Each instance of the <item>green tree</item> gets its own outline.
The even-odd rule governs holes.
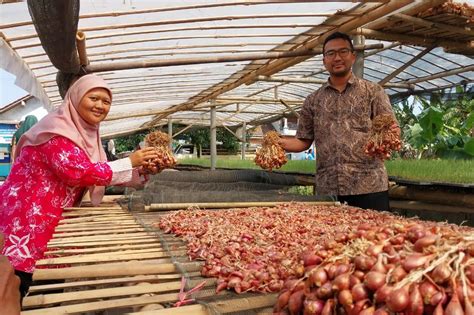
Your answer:
[[[472,93],[466,93],[462,87],[457,87],[456,90],[458,97],[454,98],[450,98],[444,93],[433,93],[429,99],[418,97],[417,100],[423,109],[419,115],[410,115],[409,111],[410,107],[403,103],[395,110],[397,117],[402,125],[404,142],[417,151],[418,158],[425,157],[450,158],[455,158],[470,159],[474,158],[474,140],[473,136],[474,118],[474,101]]]

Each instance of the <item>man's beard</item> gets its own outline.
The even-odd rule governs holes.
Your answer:
[[[333,76],[338,77],[345,77],[349,72],[350,74],[350,68],[345,69],[344,71],[340,71],[331,73]]]

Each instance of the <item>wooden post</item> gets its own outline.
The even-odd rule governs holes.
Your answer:
[[[241,145],[241,156],[242,160],[245,160],[246,150],[246,122],[244,121],[242,125],[242,131],[241,140],[242,138]]]
[[[210,156],[211,164],[211,170],[215,170],[216,168],[217,153],[216,144],[216,107],[212,105],[211,109],[210,122],[210,148],[211,158]],[[211,100],[212,104],[215,105],[215,100]]]
[[[170,139],[169,147],[171,151],[173,149],[172,145],[173,139],[172,120],[173,119],[168,119],[168,135]]]
[[[363,78],[364,74],[364,51],[356,51],[356,59],[354,64],[352,68],[354,75],[360,78]],[[359,45],[363,46],[365,43],[365,37],[361,35],[355,35],[353,38],[353,45]]]

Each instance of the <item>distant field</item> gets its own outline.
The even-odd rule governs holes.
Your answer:
[[[432,181],[455,183],[469,183],[474,184],[474,161],[446,160],[393,160],[385,162],[389,175],[411,180]],[[219,168],[229,168],[260,169],[254,164],[253,160],[241,160],[237,156],[233,157],[218,157],[216,166]],[[287,172],[314,173],[316,168],[314,161],[300,160],[295,161],[291,160],[279,170]],[[210,167],[210,159],[206,157],[201,159],[182,159],[177,163],[196,165]]]

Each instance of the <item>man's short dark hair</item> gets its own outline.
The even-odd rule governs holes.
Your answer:
[[[323,45],[323,51],[324,53],[325,46],[327,43],[328,42],[335,39],[342,39],[348,42],[350,45],[351,50],[354,51],[354,47],[351,38],[347,34],[340,32],[336,32],[334,33],[333,33],[326,38]]]

